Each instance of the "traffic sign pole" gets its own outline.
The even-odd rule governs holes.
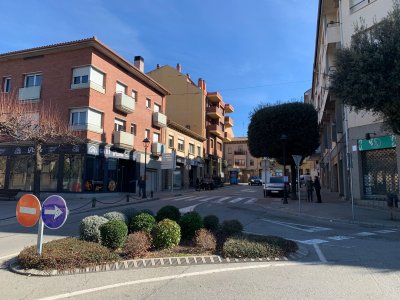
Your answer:
[[[43,237],[44,225],[41,217],[39,220],[38,230],[37,247],[37,252],[40,256],[42,253]]]
[[[292,157],[296,165],[297,169],[297,188],[298,190],[299,212],[301,211],[301,205],[300,190],[300,186],[299,169],[302,157],[301,155],[292,155]]]

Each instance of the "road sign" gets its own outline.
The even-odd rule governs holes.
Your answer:
[[[172,153],[164,153],[162,154],[161,169],[175,169],[176,167],[176,155],[174,150]]]
[[[16,217],[18,221],[22,226],[27,227],[31,227],[35,225],[39,219],[41,210],[41,206],[40,202],[37,197],[32,194],[26,194],[20,198],[17,204],[16,211]]]
[[[298,165],[299,167],[302,157],[301,155],[292,155],[292,157],[297,167]]]
[[[42,210],[42,220],[45,226],[50,229],[57,229],[61,227],[65,222],[67,218],[68,213],[68,209],[65,200],[60,196],[56,195],[52,195],[47,198],[43,203]]]

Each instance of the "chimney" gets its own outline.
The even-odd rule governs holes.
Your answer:
[[[202,80],[202,82],[203,90],[206,91],[206,84],[205,80]]]
[[[189,80],[190,78],[190,74],[188,72],[186,75]]]
[[[135,56],[134,61],[134,66],[138,68],[141,72],[144,72],[144,61],[143,57],[139,56]]]
[[[204,89],[202,87],[202,80],[203,82],[202,78],[199,78],[198,81],[198,86],[200,89]]]
[[[178,63],[176,67],[179,73],[180,72],[181,74],[181,65]]]
[[[158,70],[160,68],[160,64],[158,64],[156,66]]]

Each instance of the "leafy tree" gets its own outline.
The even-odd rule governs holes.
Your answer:
[[[291,165],[292,169],[292,174],[296,174],[295,169],[295,165],[291,155],[301,155],[304,157],[311,155],[317,148],[319,144],[318,119],[316,110],[312,105],[298,102],[293,102],[274,105],[266,105],[258,107],[251,115],[251,120],[248,129],[248,144],[250,153],[256,157],[264,157],[275,158],[281,163],[283,163],[283,141],[280,139],[283,134],[287,136],[285,144],[285,163]],[[294,175],[291,182],[294,183],[296,179]]]
[[[74,144],[79,143],[85,140],[79,136],[77,132],[71,131],[68,125],[68,121],[63,117],[59,109],[48,103],[38,102],[40,103],[30,102],[25,103],[16,99],[14,94],[8,95],[4,93],[0,95],[0,141],[31,143],[34,147],[34,152],[33,154],[35,163],[34,168],[34,194],[39,197],[40,195],[40,181],[43,159],[41,152],[44,145],[50,144],[53,145]]]
[[[331,77],[331,92],[346,104],[352,106],[356,111],[365,110],[372,112],[381,117],[385,124],[397,134],[400,134],[400,6],[399,1],[395,1],[393,10],[383,19],[369,28],[361,21],[361,25],[357,25],[350,46],[337,51],[336,60],[336,70]]]

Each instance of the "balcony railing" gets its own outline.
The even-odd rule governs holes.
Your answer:
[[[247,151],[245,151],[239,150],[241,151],[234,151],[234,155],[247,155]]]
[[[40,99],[41,90],[41,86],[33,86],[29,87],[19,88],[19,100],[33,100]]]
[[[167,119],[166,115],[163,114],[159,112],[153,112],[152,119],[153,125],[159,127],[166,127],[167,125]]]
[[[231,117],[227,116],[225,116],[224,121],[225,127],[232,127],[233,125],[233,119]]]
[[[161,143],[157,142],[153,142],[155,143],[152,143],[151,147],[151,151],[153,155],[160,156],[163,152],[164,154],[165,146],[165,145]]]
[[[219,103],[223,101],[222,98],[222,96],[217,92],[208,92],[207,95],[208,100],[211,102],[215,103]]]
[[[228,132],[224,132],[224,136],[223,141],[226,142],[230,142],[232,141],[232,137]]]
[[[135,108],[135,100],[131,97],[123,93],[119,92],[118,91],[115,95],[115,109],[116,109],[123,112],[128,114],[134,112]]]
[[[339,24],[328,24],[328,25],[326,28],[326,40],[328,44],[332,43],[336,43],[340,42],[340,28]]]
[[[215,106],[209,106],[211,107],[207,107],[206,110],[207,116],[213,119],[219,119],[223,117],[222,111],[221,111],[219,107]]]
[[[212,124],[207,127],[207,128],[209,132],[222,138],[223,136],[223,132],[222,127],[216,124]]]
[[[113,142],[115,147],[125,149],[132,149],[134,144],[134,135],[130,133],[128,133],[124,131],[114,131],[113,136]]]
[[[225,112],[228,113],[233,113],[234,111],[234,109],[232,105],[230,104],[225,104]]]

